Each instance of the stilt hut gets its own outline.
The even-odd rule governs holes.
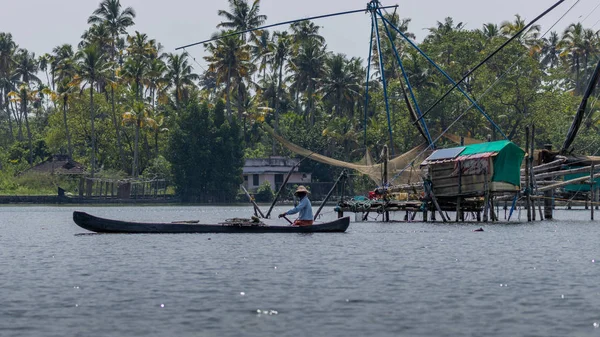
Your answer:
[[[437,150],[420,165],[429,174],[427,179],[431,184],[431,190],[436,198],[453,197],[480,197],[488,193],[518,192],[520,188],[521,166],[525,153],[521,148],[508,140],[475,144],[452,148]]]

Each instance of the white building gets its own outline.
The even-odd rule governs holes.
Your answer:
[[[247,189],[255,192],[258,187],[266,181],[270,183],[271,188],[276,192],[280,187],[288,173],[300,160],[276,156],[262,159],[247,159],[243,169],[244,185]],[[301,172],[297,166],[288,181],[288,184],[307,184],[311,182],[311,173]]]

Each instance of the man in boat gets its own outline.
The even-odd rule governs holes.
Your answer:
[[[298,219],[294,221],[293,226],[311,226],[313,223],[313,217],[312,206],[310,201],[308,197],[309,191],[305,187],[301,185],[296,190],[295,194],[300,200],[298,205],[294,208],[286,212],[279,215],[279,218],[289,215],[299,213]]]

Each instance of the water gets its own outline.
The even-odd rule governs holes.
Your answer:
[[[220,234],[142,235],[88,235],[71,221],[72,207],[37,207],[0,207],[0,336],[386,336],[600,336],[600,251],[598,247],[600,222],[589,222],[589,211],[563,211],[556,214],[560,221],[483,226],[486,232],[472,232],[481,225],[353,223],[346,234]],[[79,209],[104,217],[156,221],[200,219],[210,222],[238,216],[249,216],[251,207],[151,207],[84,207]]]

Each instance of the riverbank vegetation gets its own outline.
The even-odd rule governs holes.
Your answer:
[[[88,19],[89,26],[77,45],[59,45],[42,55],[36,55],[13,39],[9,31],[0,32],[0,141],[1,189],[18,189],[20,173],[55,154],[65,154],[86,165],[91,177],[104,173],[134,177],[172,174],[179,193],[185,195],[212,194],[215,200],[231,200],[239,183],[244,158],[291,155],[259,127],[262,122],[268,123],[289,140],[311,150],[346,161],[358,161],[368,147],[376,158],[389,139],[378,54],[375,48],[370,83],[370,101],[365,118],[364,95],[366,64],[364,59],[330,50],[317,22],[302,22],[274,31],[263,30],[227,37],[204,45],[208,70],[199,71],[189,54],[164,51],[159,41],[135,29],[136,11],[117,0],[103,0]],[[599,33],[575,22],[562,32],[543,32],[539,25],[531,28],[466,80],[463,86],[511,140],[523,144],[525,125],[535,122],[537,147],[548,144],[560,147],[600,52]],[[438,22],[418,45],[452,77],[458,79],[525,25],[525,19],[518,15],[501,23],[489,23],[471,30],[449,17]],[[483,115],[474,110],[463,96],[452,93],[425,118],[433,135],[449,128],[453,134],[482,139],[502,137]],[[399,154],[424,141],[410,119],[401,83],[403,78],[389,41],[383,39],[381,49],[389,91],[394,153]],[[427,109],[452,85],[395,32],[391,32],[422,111]],[[216,13],[222,20],[213,33],[217,36],[261,26],[268,21],[260,12],[260,1],[228,0],[228,7]],[[579,154],[594,154],[599,147],[599,111],[594,99],[573,149]],[[316,163],[305,163],[316,181],[332,181],[338,173],[337,169]],[[410,38],[410,19],[391,14],[386,17]]]

